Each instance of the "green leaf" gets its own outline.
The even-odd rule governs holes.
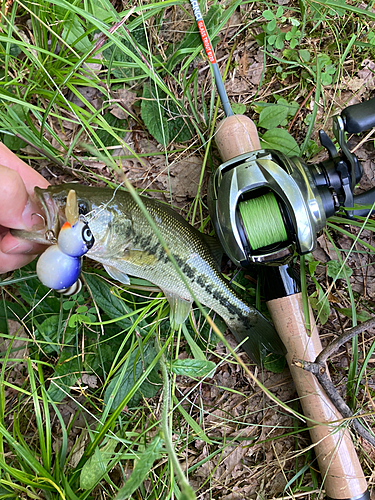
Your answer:
[[[127,303],[114,295],[111,291],[111,286],[95,274],[84,273],[87,284],[98,307],[112,319],[119,318],[131,312],[131,310],[127,305]],[[117,321],[118,326],[126,330],[130,328],[132,324],[131,320],[128,318],[122,318]]]
[[[276,12],[276,18],[280,18],[283,14],[284,10],[282,6],[279,6]]]
[[[13,135],[4,134],[3,137],[3,142],[6,147],[11,150],[16,152],[20,150],[22,148],[26,146],[26,143],[21,139]]]
[[[103,51],[103,64],[106,64],[114,77],[121,79],[127,78],[131,81],[140,77],[145,76],[144,71],[138,67],[134,59],[121,48],[116,45],[113,45]],[[136,44],[139,49],[147,48],[147,39],[143,26],[132,30],[131,35],[133,42],[131,42],[126,39],[121,39],[121,44],[138,58],[140,57],[135,47]]]
[[[300,155],[300,150],[295,140],[286,130],[279,128],[275,128],[266,131],[261,138],[261,146],[268,149],[275,149],[284,153],[288,155]]]
[[[207,375],[212,372],[212,377],[217,365],[213,362],[194,359],[177,359],[171,362],[171,371],[176,374],[179,375],[187,376],[192,378],[203,377]]]
[[[91,48],[92,48],[92,44],[86,35],[85,36],[86,31],[81,24],[78,16],[71,16],[64,24],[64,28],[62,34],[62,39],[70,46],[81,52],[85,52]]]
[[[10,134],[6,133],[3,134],[3,143],[10,149],[17,152],[21,148],[26,146],[25,142],[14,134],[23,132],[19,130],[20,126],[16,126],[14,129],[10,130]],[[19,124],[24,123],[26,119],[26,112],[24,107],[18,104],[14,104],[8,108],[8,112],[9,118],[16,118],[16,122]]]
[[[9,302],[4,300],[0,302],[0,333],[4,334],[8,333],[8,325],[7,320],[11,319],[12,320],[18,321],[24,317],[26,313],[25,309],[17,303],[13,302]]]
[[[75,349],[65,348],[62,352],[57,365],[56,365],[50,386],[47,391],[49,396],[53,402],[60,402],[66,395],[70,393],[70,387],[76,384],[81,372],[81,364]]]
[[[181,115],[181,111],[176,104],[171,100],[168,105],[168,113],[166,113],[167,122],[169,135],[170,139],[175,142],[180,143],[185,142],[191,139],[193,129],[190,120],[186,115],[188,114],[184,112],[184,119]]]
[[[183,407],[181,403],[176,399],[178,398],[174,398],[177,410],[179,411],[187,423],[193,430],[197,435],[197,438],[209,444],[212,444],[212,442],[199,425]]]
[[[141,105],[141,116],[150,134],[161,144],[166,147],[169,142],[169,130],[166,116],[161,103],[156,99],[156,95],[153,94],[149,85],[145,85],[143,89],[143,97]]]
[[[10,489],[5,488],[4,486],[0,486],[0,498],[5,499],[10,499],[8,500],[16,499],[20,498],[19,495]],[[19,485],[14,485],[17,492],[17,486]]]
[[[123,487],[119,491],[114,500],[126,500],[139,488],[149,473],[154,463],[160,456],[162,450],[163,442],[162,438],[160,436],[156,436],[148,447],[140,454],[133,471]]]
[[[35,340],[42,340],[49,343],[41,345],[42,350],[48,354],[55,352],[60,353],[62,340],[64,340],[64,344],[69,344],[76,334],[76,330],[65,326],[66,321],[60,321],[59,315],[55,314],[44,320],[38,327],[35,332]],[[64,333],[64,339],[63,336],[63,331]]]
[[[307,63],[309,62],[311,57],[310,52],[306,49],[299,49],[298,52],[299,56],[303,62]]]
[[[281,50],[284,48],[285,33],[281,32],[277,35],[277,36],[274,43],[276,49]]]
[[[115,451],[116,446],[119,444],[119,441],[112,438],[109,438],[108,442],[102,448],[96,447],[95,450],[94,455],[91,456],[84,465],[81,471],[80,478],[80,488],[84,490],[92,490],[98,483],[106,473],[108,465]]]
[[[279,126],[288,116],[288,107],[281,105],[276,104],[272,106],[265,108],[261,111],[259,118],[258,126],[262,128],[268,129],[272,129]]]
[[[358,321],[363,322],[367,321],[373,317],[373,315],[372,315],[366,311],[357,311],[356,313],[356,317]],[[349,318],[353,318],[353,312],[352,308],[335,308],[336,310],[345,316]]]
[[[185,337],[188,343],[193,355],[196,360],[200,360],[201,361],[206,362],[206,358],[203,352],[194,340],[190,334],[187,328],[185,323],[183,324],[182,325],[182,330]]]
[[[62,305],[63,309],[66,311],[72,310],[76,303],[72,300],[65,300]]]
[[[152,364],[156,356],[156,350],[148,343],[143,348],[142,356],[138,348],[130,355],[125,372],[122,370],[116,375],[112,379],[105,392],[104,399],[104,403],[108,404],[109,400],[112,399],[111,411],[113,411],[119,406],[122,401],[135,385],[143,372]],[[142,384],[137,392],[128,403],[130,407],[136,406],[143,396],[147,398],[153,397],[159,390],[161,382],[156,366],[150,373],[147,379]],[[119,388],[115,394],[115,389],[119,382]]]
[[[335,280],[338,279],[346,279],[346,277],[350,277],[352,274],[352,269],[345,264],[343,266],[339,261],[333,260],[329,260],[326,265],[327,271],[327,275]]]
[[[285,98],[281,97],[277,100],[277,105],[281,105],[287,108],[288,110],[288,117],[294,117],[299,108],[299,105],[297,101],[288,102]]]
[[[274,373],[280,373],[284,370],[286,362],[285,358],[284,356],[273,353],[264,352],[262,356],[262,362],[263,366],[265,369]]]
[[[120,138],[124,138],[127,132],[127,128],[126,128],[128,124],[126,120],[119,119],[112,114],[108,112],[103,115],[103,119],[108,123],[109,128],[113,129],[113,130]],[[118,139],[101,125],[99,129],[98,127],[97,134],[98,138],[108,147],[119,145]],[[99,146],[99,142],[93,137],[93,142]]]
[[[317,317],[323,326],[327,321],[330,313],[330,306],[327,295],[326,295],[321,287],[317,281],[313,276],[312,278],[318,291],[313,294],[313,295],[309,297],[310,304],[313,309],[317,312]]]
[[[274,32],[276,28],[276,19],[272,19],[267,25],[266,28],[269,33],[274,33]],[[268,38],[268,42],[272,45],[276,39],[276,35],[272,35]]]
[[[272,11],[270,10],[265,10],[267,11],[263,11],[262,15],[266,20],[271,21],[275,17]]]
[[[316,260],[312,260],[308,262],[308,267],[310,276],[313,276],[315,272],[317,267],[320,263],[321,262]]]
[[[243,114],[245,113],[247,109],[245,104],[241,103],[234,103],[230,105],[234,114]]]

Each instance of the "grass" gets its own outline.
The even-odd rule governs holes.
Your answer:
[[[179,332],[171,330],[166,299],[150,284],[134,278],[131,288],[121,287],[88,260],[85,265],[83,293],[70,298],[58,296],[39,284],[33,264],[8,276],[1,284],[0,327],[3,332],[0,401],[0,498],[70,499],[123,498],[194,498],[211,498],[320,496],[321,488],[306,428],[287,373],[275,376],[248,364],[248,360],[218,343],[224,324],[216,317],[217,332],[205,319],[204,310],[196,309]],[[213,138],[216,125],[223,116],[189,6],[181,0],[132,4],[103,1],[70,2],[63,0],[16,1],[2,4],[0,43],[0,131],[2,142],[56,183],[74,180],[113,187],[127,175],[135,187],[176,206],[199,230],[210,230],[206,201],[206,177],[220,162]],[[272,2],[209,2],[203,10],[220,66],[225,73],[231,104],[257,121],[263,144],[312,161],[322,157],[315,132],[322,127],[329,130],[332,111],[344,107],[356,93],[358,98],[370,96],[365,80],[357,80],[362,61],[374,59],[373,12],[358,2],[312,0],[279,6]],[[374,312],[371,272],[373,220],[344,222],[336,216],[328,224],[323,237],[330,258],[339,261],[341,270],[334,277],[331,265],[315,255],[306,261],[309,276],[306,292],[318,311],[325,310],[321,333],[328,338]],[[364,410],[369,427],[373,421],[372,353],[375,345],[370,331],[331,361],[331,370],[341,392],[348,392],[353,411]],[[186,177],[172,186],[193,156],[200,166],[193,195],[183,190]],[[373,473],[374,451],[356,439],[355,444],[366,475]],[[234,278],[240,294],[255,302],[255,284],[243,272]]]

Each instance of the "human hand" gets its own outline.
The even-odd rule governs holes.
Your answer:
[[[0,274],[16,269],[25,265],[34,259],[36,255],[46,249],[42,245],[16,238],[10,234],[9,229],[29,229],[37,222],[32,215],[39,211],[31,197],[35,186],[45,188],[50,184],[41,175],[20,159],[4,145],[0,143]]]

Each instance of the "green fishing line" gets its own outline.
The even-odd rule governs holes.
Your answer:
[[[239,209],[247,236],[250,244],[253,250],[287,240],[288,238],[281,211],[274,194],[270,192],[266,194],[252,199],[250,199],[239,203]]]

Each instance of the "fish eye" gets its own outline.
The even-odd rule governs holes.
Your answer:
[[[93,245],[95,241],[94,237],[90,229],[86,223],[82,230],[82,238],[83,240],[86,244],[87,248],[90,249]]]
[[[89,212],[89,208],[87,203],[83,201],[79,201],[78,206],[79,214],[81,215],[85,215]]]

